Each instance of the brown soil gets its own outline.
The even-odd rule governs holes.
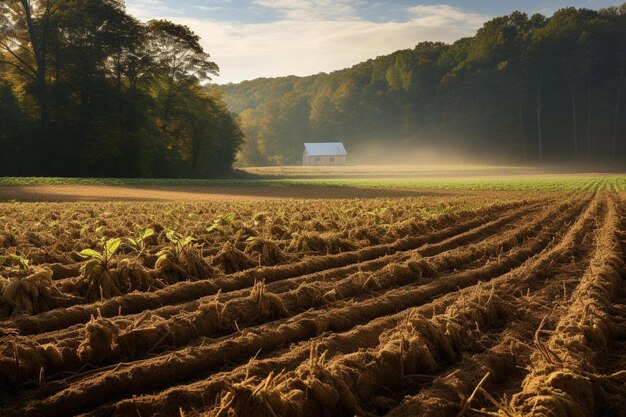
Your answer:
[[[271,186],[117,186],[92,185],[44,185],[40,186],[0,186],[0,201],[43,202],[65,202],[88,201],[96,202],[115,201],[152,201],[156,202],[179,201],[219,202],[224,201],[244,201],[275,200],[288,198],[303,199],[340,199],[363,198],[437,196],[446,196],[454,193],[447,191],[432,191],[384,188],[325,187]]]
[[[552,194],[505,193],[460,195],[451,198],[302,202],[266,202],[217,205],[134,205],[122,203],[4,206],[8,221],[0,231],[5,253],[40,254],[41,260],[30,267],[3,266],[0,270],[0,293],[5,313],[0,323],[0,407],[6,416],[61,416],[81,414],[103,416],[395,416],[620,416],[626,406],[626,379],[624,375],[626,328],[625,294],[626,206],[623,196],[608,193]],[[140,224],[154,227],[155,235],[140,252],[126,247],[112,259],[111,272],[135,267],[144,275],[133,285],[121,286],[120,294],[100,294],[96,301],[81,289],[80,264],[70,253],[86,245],[97,248],[99,238],[82,232],[82,223],[106,226],[107,237],[126,236]],[[155,265],[153,257],[165,248],[176,249],[160,232],[172,224],[197,240],[191,244],[200,266],[187,278]],[[40,301],[35,273],[46,269],[46,291],[56,294],[55,303]],[[19,231],[25,206],[33,232]],[[15,297],[33,308],[13,314]],[[359,228],[370,232],[366,238],[351,232]],[[60,224],[60,228],[41,227],[52,222]]]

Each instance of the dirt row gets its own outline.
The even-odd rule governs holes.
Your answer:
[[[231,295],[228,300],[222,302],[222,295],[201,299],[194,310],[167,317],[148,313],[130,320],[126,316],[110,319],[92,320],[80,329],[75,328],[31,337],[15,337],[14,342],[18,347],[23,365],[20,369],[20,377],[25,378],[38,376],[43,368],[46,376],[61,371],[75,371],[85,364],[98,365],[111,360],[131,359],[163,349],[182,346],[199,337],[214,337],[275,319],[289,317],[295,314],[348,299],[373,297],[395,287],[424,282],[461,266],[492,257],[519,244],[539,231],[546,222],[562,211],[576,213],[580,206],[567,203],[553,208],[538,217],[534,212],[524,216],[517,212],[519,228],[502,236],[494,235],[477,244],[463,246],[445,251],[452,241],[458,243],[464,240],[452,238],[439,244],[428,245],[411,254],[408,262],[401,263],[397,258],[389,267],[366,272],[362,269],[344,278],[324,276],[313,279],[291,279],[282,283],[280,292],[260,281],[249,291],[239,291],[239,296]],[[89,340],[100,336],[110,328],[117,341],[97,350],[86,349],[91,344]],[[10,370],[14,355],[13,346],[7,346],[0,363],[4,362]],[[480,227],[483,237],[488,236],[491,228]],[[6,371],[15,383],[15,372]],[[58,358],[53,362],[47,357],[53,354]]]
[[[387,314],[397,307],[402,300],[406,300],[405,303],[409,303],[414,302],[415,296],[419,299],[424,299],[425,295],[423,293],[421,286],[417,286],[417,292],[414,290],[408,294],[401,288],[395,291],[389,292],[379,297],[376,297],[368,302],[363,302],[363,308],[358,308],[356,311],[357,313],[361,311],[365,312],[373,308],[379,310],[376,315],[372,317],[370,311],[369,316],[373,318]],[[363,319],[362,315],[354,316],[355,309],[353,307],[350,303],[349,305],[339,308],[330,309],[327,314],[330,314],[329,319],[331,320],[330,324],[335,326],[337,331],[342,329],[342,323],[345,319],[344,314],[341,314],[342,311],[349,310],[353,317],[358,317],[361,322]],[[438,295],[442,293],[442,288],[446,288],[447,291],[456,290],[459,285],[462,285],[463,281],[457,279],[452,281],[454,282],[445,283],[445,281],[435,280],[436,285],[428,292],[434,295]],[[293,331],[295,331],[297,339],[291,339],[294,341],[307,339],[306,333],[301,336],[297,336],[298,330],[303,330],[301,327],[302,323],[307,323],[306,314],[293,324],[297,324]],[[177,352],[182,353],[189,354],[193,352],[196,356],[207,348],[203,347],[198,349],[197,346],[192,345],[188,348],[182,350]],[[205,366],[208,355],[202,355],[202,363],[192,364],[188,360],[184,361],[187,366],[190,365],[193,367],[194,371],[201,369]],[[487,270],[495,272],[491,273],[497,273],[499,270],[506,271],[506,265],[496,265],[496,267],[492,266],[488,266]],[[160,357],[158,357],[153,360],[148,360],[149,364],[146,365],[151,366],[153,363],[158,366],[163,370],[160,364],[158,365],[154,362],[159,362]],[[248,354],[248,357],[252,357],[257,350],[258,352],[258,343],[256,347],[252,343],[251,346],[256,348]],[[243,343],[238,343],[237,339],[241,339],[243,336],[235,336],[234,340],[237,346],[241,347]],[[119,392],[120,386],[119,375],[116,375],[116,388]],[[97,391],[101,393],[105,391],[99,381],[97,385],[98,386]],[[177,380],[183,377],[183,373],[179,371],[175,372]],[[269,341],[273,343],[278,342],[280,347],[280,338],[274,338]],[[528,250],[529,255],[537,251],[534,247]],[[270,323],[264,327],[272,328],[277,326]],[[263,329],[264,339],[266,339],[268,331]],[[282,326],[279,333],[284,335],[284,326]],[[549,240],[545,237],[541,243],[545,244]],[[313,327],[314,334],[318,334],[319,330]],[[129,377],[128,382],[135,381],[135,378]],[[145,364],[143,363],[137,367],[142,369]],[[475,282],[471,275],[467,279]],[[340,320],[337,324],[332,323],[333,320]],[[352,326],[355,324],[345,324],[344,322],[343,326]],[[97,379],[99,375],[96,374],[92,379]],[[168,382],[171,382],[171,374],[167,373],[170,377]],[[398,293],[398,295],[394,297],[393,293]],[[238,357],[242,357],[241,352],[240,351]],[[562,223],[559,222],[559,227],[562,227]],[[153,379],[152,383],[158,382],[154,379]],[[72,386],[76,386],[76,384],[72,382]],[[51,410],[50,406],[45,408]],[[575,213],[571,216],[575,218]],[[341,313],[337,315],[338,310]],[[215,346],[206,346],[210,348]],[[225,340],[225,342],[229,342],[229,340]],[[168,361],[168,365],[172,363]],[[89,375],[86,379],[90,379]],[[316,315],[319,319],[319,314]],[[129,372],[125,370],[124,373]],[[427,293],[425,297],[428,297]],[[287,341],[282,343],[288,343]],[[277,344],[273,345],[277,347]],[[76,401],[72,402],[76,404]],[[65,406],[61,407],[65,409]],[[231,351],[227,349],[226,351]],[[221,362],[223,363],[223,358]]]
[[[617,194],[581,192],[498,204],[428,220],[428,227],[388,242],[334,254],[305,256],[299,261],[177,283],[146,292],[138,291],[89,304],[82,302],[33,315],[23,315],[0,321],[0,371],[5,378],[0,384],[0,406],[7,416],[123,415],[292,416],[347,415],[372,416],[449,415],[618,416],[624,406],[623,346],[626,310],[619,304],[625,293],[626,204]],[[58,288],[70,289],[74,278],[60,278]]]
[[[311,344],[315,344],[319,352],[327,351],[327,359],[333,355],[340,357],[355,351],[376,346],[381,336],[390,326],[394,327],[402,324],[413,307],[409,304],[399,304],[396,297],[398,309],[407,311],[385,317],[381,314],[371,322],[338,334],[336,328],[328,335],[313,339],[283,353],[271,355],[266,359],[256,360],[239,368],[212,376],[207,380],[166,390],[160,394],[147,396],[143,399],[124,400],[115,405],[115,414],[130,415],[136,410],[142,414],[155,412],[173,407],[177,404],[188,404],[191,409],[213,402],[226,392],[229,392],[226,385],[233,381],[240,382],[255,376],[260,383],[268,376],[271,370],[294,369],[300,363],[305,364],[310,353]],[[590,207],[577,223],[578,227],[571,228],[562,241],[568,244],[558,244],[538,257],[525,264],[504,275],[496,276],[493,281],[507,288],[502,294],[511,294],[511,287],[517,287],[516,282],[522,272],[527,282],[539,282],[556,267],[554,260],[565,257],[566,248],[575,248],[587,234],[582,232],[597,213],[597,207]],[[447,307],[461,297],[475,292],[479,281],[474,277],[474,285],[466,286],[466,290],[458,291],[458,287],[443,292],[439,286],[439,297],[435,297],[429,302],[416,302],[424,306],[415,310],[426,317],[444,313]],[[485,276],[480,269],[467,271],[466,276]],[[541,245],[532,246],[532,253],[541,253]],[[349,308],[365,314],[366,309],[360,311],[358,304]],[[106,406],[101,413],[105,415],[113,410]],[[463,273],[456,277],[456,284],[460,284]],[[348,409],[341,412],[347,415],[356,411]],[[542,242],[549,245],[553,238],[548,238]],[[223,405],[220,399],[217,404]],[[411,296],[406,293],[402,296]],[[363,364],[357,368],[362,369]],[[415,293],[420,293],[416,288]],[[370,310],[376,307],[370,306]]]
[[[88,322],[92,316],[112,317],[122,314],[126,315],[160,307],[164,305],[171,305],[222,292],[228,292],[250,287],[261,277],[266,283],[278,281],[361,263],[392,254],[416,249],[425,244],[439,242],[479,227],[507,210],[517,210],[521,203],[491,206],[468,214],[469,220],[458,221],[452,217],[436,218],[431,221],[433,227],[437,226],[434,231],[416,236],[408,236],[393,243],[369,247],[358,250],[338,254],[307,258],[301,261],[275,267],[261,267],[223,277],[181,282],[153,292],[137,292],[112,298],[106,301],[57,309],[33,316],[21,316],[10,320],[10,326],[23,335],[67,327],[73,324]]]

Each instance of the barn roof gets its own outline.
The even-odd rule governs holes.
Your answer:
[[[309,156],[346,156],[347,152],[343,144],[344,143],[305,143],[304,145],[307,152]]]

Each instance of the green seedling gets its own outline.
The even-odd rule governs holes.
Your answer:
[[[225,227],[229,225],[234,221],[235,217],[235,213],[230,213],[226,215],[215,220],[211,226],[207,227],[207,232],[211,233],[216,231],[222,234],[227,234]]]
[[[126,238],[126,242],[128,246],[135,250],[139,252],[140,256],[144,251],[147,244],[147,240],[155,234],[155,230],[151,228],[147,228],[142,231],[134,238]]]
[[[87,260],[87,264],[85,266],[85,271],[92,271],[98,268],[104,271],[108,271],[110,266],[110,262],[112,258],[118,251],[122,243],[122,239],[116,238],[103,241],[103,248],[102,253],[92,249],[85,249],[79,252],[79,256]]]
[[[382,208],[377,208],[371,211],[368,211],[364,213],[369,216],[379,217],[383,216],[388,209],[387,207],[380,207]]]
[[[177,234],[173,230],[169,229],[165,229],[165,233],[166,237],[174,246],[175,252],[179,257],[195,240],[193,237],[189,236],[182,237]]]
[[[17,267],[21,270],[28,270],[30,266],[29,260],[21,256],[14,254],[8,254],[0,257],[0,268],[6,268]]]
[[[80,230],[79,233],[81,237],[83,237],[87,235],[89,231],[90,227],[87,225],[83,225]]]

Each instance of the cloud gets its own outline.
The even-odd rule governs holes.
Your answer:
[[[193,8],[198,10],[205,11],[212,11],[223,10],[223,7],[221,6],[206,6],[196,5],[198,6],[193,6]]]
[[[177,16],[165,16],[176,22],[188,25],[201,37],[203,45],[221,69],[221,76],[213,80],[220,83],[235,82],[260,77],[273,77],[287,75],[307,75],[345,68],[374,57],[414,46],[422,40],[452,42],[462,37],[473,35],[478,28],[491,17],[444,5],[412,7],[406,10],[408,20],[401,22],[374,22],[350,16],[356,1],[304,0],[256,0],[257,5],[273,8],[280,13],[281,19],[273,22],[263,23],[228,22]],[[322,14],[316,8],[323,4],[333,5]]]
[[[282,17],[288,20],[339,20],[358,19],[357,6],[363,3],[359,0],[254,0],[252,4],[268,9],[274,10],[280,13]]]
[[[148,19],[160,17],[166,17],[173,19],[178,16],[183,16],[183,10],[167,6],[166,6],[163,0],[127,0],[126,4],[128,13],[139,19]]]
[[[444,4],[438,5],[420,5],[408,8],[408,12],[415,16],[414,21],[438,25],[451,24],[459,24],[474,27],[482,25],[485,21],[486,16],[476,13],[468,12],[452,6]]]

